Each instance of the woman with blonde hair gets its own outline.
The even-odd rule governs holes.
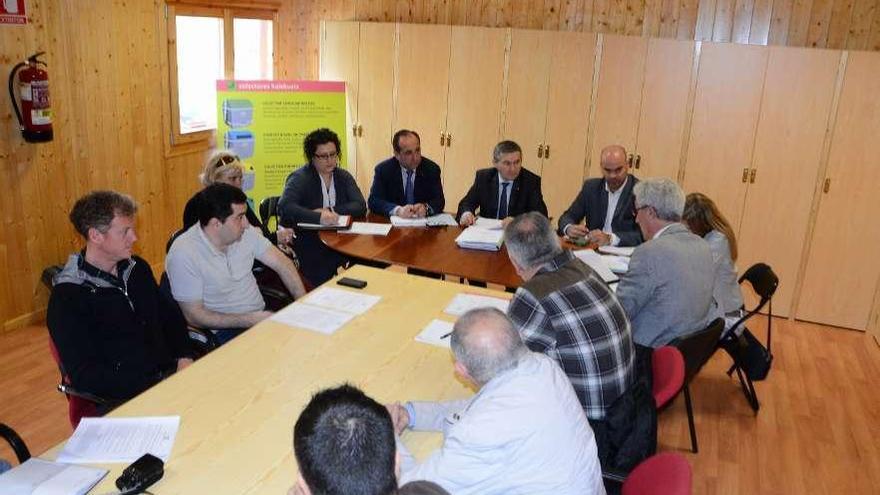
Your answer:
[[[243,184],[244,166],[240,159],[234,152],[227,150],[218,150],[212,154],[206,162],[203,171],[199,176],[199,180],[204,188],[216,183],[224,183],[241,189]],[[197,192],[186,204],[183,216],[183,228],[186,229],[198,222],[198,200],[199,196]],[[289,245],[293,237],[293,230],[279,226],[276,232],[278,245],[282,247]],[[246,216],[250,224],[261,229],[265,236],[271,238],[270,234],[252,209],[249,203],[247,207]]]
[[[742,316],[743,300],[739,285],[735,263],[738,254],[737,243],[734,231],[728,222],[711,199],[702,193],[692,193],[687,195],[682,220],[692,232],[704,238],[709,245],[713,256],[715,268],[715,281],[713,295],[725,315],[725,333]],[[737,334],[742,331],[738,329]]]

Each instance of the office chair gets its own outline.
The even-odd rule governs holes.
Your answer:
[[[688,495],[692,493],[692,473],[691,468],[686,458],[680,454],[667,452],[654,455],[638,465],[625,480],[622,487],[622,495]]]
[[[685,365],[684,358],[679,350],[672,346],[664,346],[653,350],[652,367],[653,374],[652,393],[658,410],[670,402],[681,390],[684,384],[685,374]]]
[[[0,423],[0,436],[7,441],[15,454],[19,463],[23,463],[29,459],[30,459],[31,455],[25,443],[17,433],[10,427],[4,423]]]
[[[698,453],[698,446],[693,414],[692,402],[689,385],[703,366],[711,357],[718,348],[720,337],[724,329],[724,322],[723,318],[717,318],[704,329],[675,339],[671,344],[679,349],[684,359],[685,366],[684,393],[690,433],[691,438],[692,452]]]
[[[68,402],[68,415],[69,421],[73,429],[77,427],[82,418],[87,417],[96,417],[102,415],[100,409],[109,405],[105,399],[83,391],[78,390],[71,386],[71,381],[69,376],[64,367],[57,349],[54,342],[50,337],[48,341],[51,354],[61,375],[59,383],[56,388],[60,392],[64,394]]]
[[[277,206],[281,196],[271,196],[263,199],[259,206],[259,211],[260,219],[263,225],[264,234],[271,238],[271,234],[274,234],[277,230],[278,223],[279,219],[277,210]],[[273,228],[269,228],[271,224]],[[274,224],[272,221],[274,218]]]

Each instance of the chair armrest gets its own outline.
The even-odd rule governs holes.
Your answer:
[[[58,391],[67,395],[77,397],[99,405],[109,404],[108,400],[87,392],[80,391],[67,384],[60,383],[56,386]]]
[[[25,443],[15,431],[5,424],[0,423],[0,435],[8,442],[18,458],[19,463],[23,463],[29,459],[31,455]]]

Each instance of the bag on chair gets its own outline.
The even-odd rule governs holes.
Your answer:
[[[735,361],[739,363],[741,368],[752,381],[757,381],[764,380],[767,376],[771,367],[773,356],[761,342],[746,328],[745,328],[740,336],[731,336],[731,338],[722,341],[722,346]]]

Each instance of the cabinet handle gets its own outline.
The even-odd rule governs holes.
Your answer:
[[[634,161],[634,154],[630,153],[627,157],[627,163],[628,165],[632,165]]]
[[[544,151],[544,147],[543,143],[538,145],[537,154],[538,158],[543,158]]]
[[[753,184],[755,182],[756,176],[756,169],[751,169],[749,183]]]
[[[353,137],[357,137],[357,124],[353,124],[352,127],[352,133]]]
[[[358,136],[361,137],[363,136],[363,130],[362,125],[358,124],[357,129],[358,127]]]
[[[824,182],[823,191],[824,193],[828,193],[830,189],[831,180],[830,178],[826,178]]]
[[[635,162],[634,166],[637,170],[638,169],[640,168],[641,156],[642,155],[638,154],[636,155],[635,156]]]
[[[747,183],[749,174],[749,170],[748,168],[744,168],[743,170],[742,179],[742,183]]]
[[[447,147],[451,147],[451,142],[452,136],[451,134],[447,134],[446,137],[446,145]]]
[[[549,159],[550,157],[550,145],[546,143],[544,153],[544,157],[545,159]]]
[[[445,134],[446,133],[442,132],[440,134],[440,145],[441,147],[445,146]]]

